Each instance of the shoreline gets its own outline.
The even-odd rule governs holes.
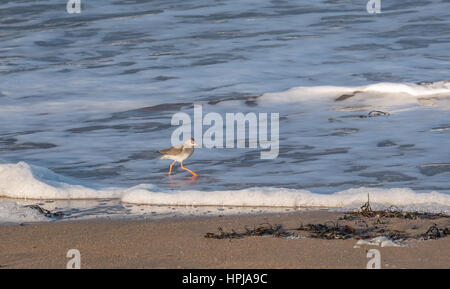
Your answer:
[[[225,231],[245,232],[245,228],[254,228],[264,223],[281,224],[286,228],[296,228],[300,225],[323,223],[332,220],[338,220],[344,213],[325,210],[307,210],[309,211],[214,217],[208,216],[198,216],[191,218],[177,218],[153,220],[68,220],[60,222],[36,223],[28,223],[24,226],[16,225],[0,226],[0,268],[66,268],[66,263],[70,260],[66,256],[68,249],[79,249],[81,256],[81,268],[270,268],[354,268],[365,269],[368,261],[367,250],[376,248],[381,253],[381,268],[450,268],[450,256],[441,253],[450,250],[450,237],[445,237],[435,240],[413,240],[403,247],[384,247],[369,245],[357,245],[357,239],[337,239],[329,240],[309,237],[294,239],[269,236],[252,236],[234,239],[213,239],[205,238],[205,233],[217,233],[220,226]],[[401,220],[391,219],[389,225],[395,228],[414,227],[421,232],[432,222],[447,225],[449,220]]]

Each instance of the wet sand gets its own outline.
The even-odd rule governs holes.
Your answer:
[[[441,238],[437,240],[411,241],[404,247],[382,247],[370,245],[355,246],[357,239],[339,240],[328,240],[312,238],[290,239],[277,238],[270,236],[255,236],[238,239],[208,239],[203,236],[208,232],[216,233],[219,226],[225,231],[245,231],[244,226],[251,228],[265,222],[280,224],[287,228],[295,228],[302,224],[319,223],[338,219],[343,213],[316,210],[296,213],[177,219],[171,219],[151,221],[101,221],[58,222],[35,224],[0,226],[0,268],[64,268],[69,260],[66,256],[68,249],[78,249],[81,254],[81,268],[357,268],[364,269],[369,259],[366,255],[368,249],[379,249],[381,256],[381,268],[450,268],[450,237]],[[422,233],[432,223],[440,222],[440,225],[448,225],[448,220],[393,220],[389,222],[395,227]]]

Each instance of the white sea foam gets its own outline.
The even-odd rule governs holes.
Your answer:
[[[306,190],[266,187],[257,187],[239,190],[219,191],[198,191],[172,190],[170,191],[162,190],[152,185],[139,185],[125,191],[121,201],[127,203],[157,205],[180,205],[235,206],[276,207],[312,207],[357,208],[367,201],[368,194],[370,194],[370,200],[375,203],[389,206],[393,205],[407,207],[410,209],[445,212],[450,212],[450,195],[444,194],[437,192],[419,193],[407,188],[394,188],[390,189],[370,188],[365,188],[351,189],[331,194],[317,194]]]
[[[384,108],[411,105],[426,106],[431,106],[446,109],[450,109],[450,81],[440,81],[438,82],[418,84],[408,83],[379,83],[363,86],[348,87],[342,86],[295,87],[285,91],[272,93],[266,93],[261,96],[259,101],[263,102],[280,103],[306,103],[310,102],[317,103],[321,103],[325,102],[341,105],[360,105],[370,106],[376,108]],[[342,97],[340,102],[339,97]]]
[[[89,199],[112,198],[116,198],[120,197],[120,192],[115,190],[97,190],[83,186],[70,179],[57,174],[46,168],[30,165],[24,162],[20,162],[16,164],[0,164],[0,196],[14,198],[47,199]]]
[[[383,236],[379,236],[374,238],[370,240],[358,240],[356,244],[356,247],[360,247],[357,245],[368,245],[384,247],[403,247],[407,245],[405,243],[398,240],[393,240],[387,237]]]
[[[164,189],[151,184],[143,184],[129,188],[123,188],[95,189],[83,186],[70,179],[59,175],[45,168],[35,166],[31,166],[24,162],[20,162],[16,164],[0,164],[0,196],[13,198],[46,199],[85,199],[118,198],[125,203],[156,205],[187,206],[236,206],[267,207],[308,207],[357,208],[366,201],[370,193],[370,201],[376,204],[386,206],[393,205],[410,209],[443,212],[450,212],[450,194],[435,192],[419,193],[407,188],[393,188],[389,189],[377,188],[360,188],[350,189],[330,194],[318,194],[306,190],[268,187],[256,187],[238,190],[205,191],[191,190]]]

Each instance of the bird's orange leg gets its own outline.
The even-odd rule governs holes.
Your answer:
[[[182,170],[183,169],[189,171],[192,175],[197,176],[198,176],[196,173],[188,169],[183,166],[182,162],[180,162]]]
[[[172,161],[174,162],[170,165],[169,175],[168,173],[169,177],[171,174],[172,168],[176,161]]]

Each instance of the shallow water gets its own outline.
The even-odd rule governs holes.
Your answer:
[[[425,98],[415,103],[403,102],[402,93],[386,97],[386,92],[370,93],[371,103],[352,102],[351,98],[338,103],[325,99],[312,104],[299,99],[289,102],[266,94],[295,87],[332,86],[346,87],[367,85],[381,82],[400,83],[431,82],[450,79],[450,3],[446,1],[382,1],[382,14],[367,14],[365,1],[213,1],[83,1],[82,14],[67,14],[62,1],[44,1],[3,1],[0,5],[0,155],[3,164],[21,161],[51,170],[89,188],[102,189],[110,187],[126,188],[147,183],[165,189],[204,191],[236,190],[254,187],[281,187],[327,194],[358,187],[410,188],[416,191],[450,193],[449,173],[450,159],[450,113],[448,102]],[[170,137],[174,129],[170,124],[171,115],[180,111],[192,114],[193,103],[203,104],[204,112],[276,112],[280,113],[280,155],[274,160],[260,160],[260,149],[198,149],[185,165],[201,176],[194,180],[177,166],[173,178],[166,177],[170,161],[158,161],[156,150],[170,146]],[[388,117],[360,118],[371,110],[381,108],[391,113]],[[402,99],[393,105],[385,99]]]

